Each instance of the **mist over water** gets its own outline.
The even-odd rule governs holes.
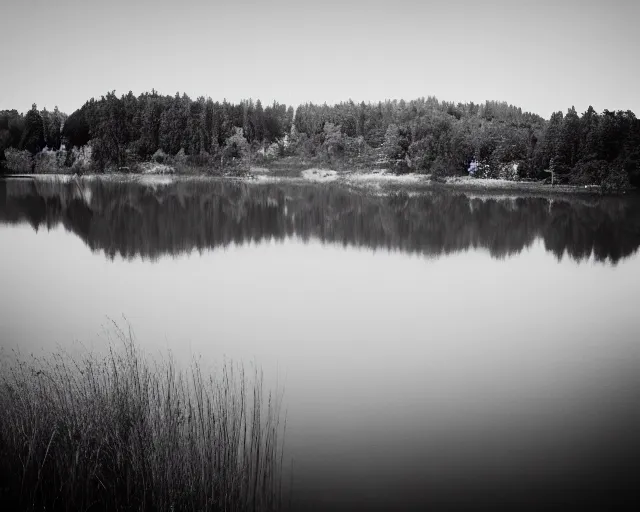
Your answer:
[[[184,360],[197,353],[214,362],[224,357],[260,364],[268,381],[284,386],[287,423],[285,460],[293,460],[291,503],[294,510],[555,509],[624,509],[612,503],[629,496],[628,510],[638,505],[635,484],[640,471],[640,381],[640,318],[636,313],[640,281],[640,203],[633,199],[591,197],[563,198],[476,196],[437,189],[360,190],[331,185],[180,180],[163,184],[94,180],[64,181],[0,180],[0,317],[1,347],[39,351],[80,340],[100,346],[99,330],[107,318],[128,317],[141,344],[150,351],[168,348]]]

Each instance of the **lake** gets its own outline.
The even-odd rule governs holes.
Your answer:
[[[182,362],[199,353],[213,365],[225,358],[262,367],[267,385],[283,389],[287,420],[285,447],[286,484],[293,510],[416,510],[488,505],[559,507],[609,500],[632,488],[640,470],[640,315],[637,308],[640,295],[640,202],[639,198],[501,196],[425,187],[370,185],[355,188],[338,183],[311,184],[301,180],[228,181],[211,179],[12,179],[0,180],[0,346],[42,353],[79,341],[98,350],[106,343],[111,321],[131,327],[146,352],[170,350]]]

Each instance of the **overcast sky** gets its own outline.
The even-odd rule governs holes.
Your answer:
[[[638,52],[640,48],[640,2],[633,0],[540,0],[536,1],[508,0],[381,1],[377,0],[228,0],[220,3],[214,0],[2,0],[0,107],[26,111],[33,102],[50,109],[56,105],[68,114],[90,99],[115,89],[118,94],[131,90],[136,94],[154,88],[162,94],[185,92],[193,98],[201,95],[234,101],[249,97],[267,102],[276,100],[295,105],[309,101],[333,103],[349,99],[376,102],[387,98],[408,99],[433,95],[448,101],[483,101],[489,99],[505,101],[545,116],[573,105],[582,113],[591,104],[597,110],[631,110],[640,115]]]

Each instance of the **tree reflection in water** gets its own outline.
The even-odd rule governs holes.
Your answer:
[[[615,263],[634,253],[640,244],[640,203],[628,198],[585,197],[565,198],[480,196],[435,189],[412,193],[402,190],[383,194],[351,189],[339,184],[314,185],[295,182],[258,183],[202,179],[179,180],[163,184],[148,185],[143,182],[85,179],[65,181],[13,180],[0,180],[0,223],[29,223],[37,230],[43,227],[49,229],[60,224],[78,236],[94,251],[103,251],[110,259],[115,257],[155,259],[163,255],[205,250],[237,244],[296,236],[306,241],[314,239],[346,246],[394,250],[434,257],[475,248],[487,249],[496,259],[517,254],[541,238],[546,249],[561,259],[565,254],[578,261],[594,256],[595,261]]]

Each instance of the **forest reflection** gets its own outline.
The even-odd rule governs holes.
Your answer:
[[[313,184],[294,182],[255,182],[191,179],[163,183],[86,179],[61,181],[0,179],[0,222],[11,224],[28,223],[36,230],[62,225],[80,238],[94,251],[102,251],[108,257],[156,259],[161,256],[213,249],[224,246],[292,237],[352,247],[394,250],[434,257],[475,248],[487,249],[493,257],[502,258],[517,254],[541,238],[547,251],[559,258],[567,256],[578,261],[594,257],[595,261],[615,263],[633,254],[640,244],[640,203],[630,198],[587,197],[563,198],[479,196],[437,189],[412,193],[402,190],[381,194],[352,189],[338,184]]]

